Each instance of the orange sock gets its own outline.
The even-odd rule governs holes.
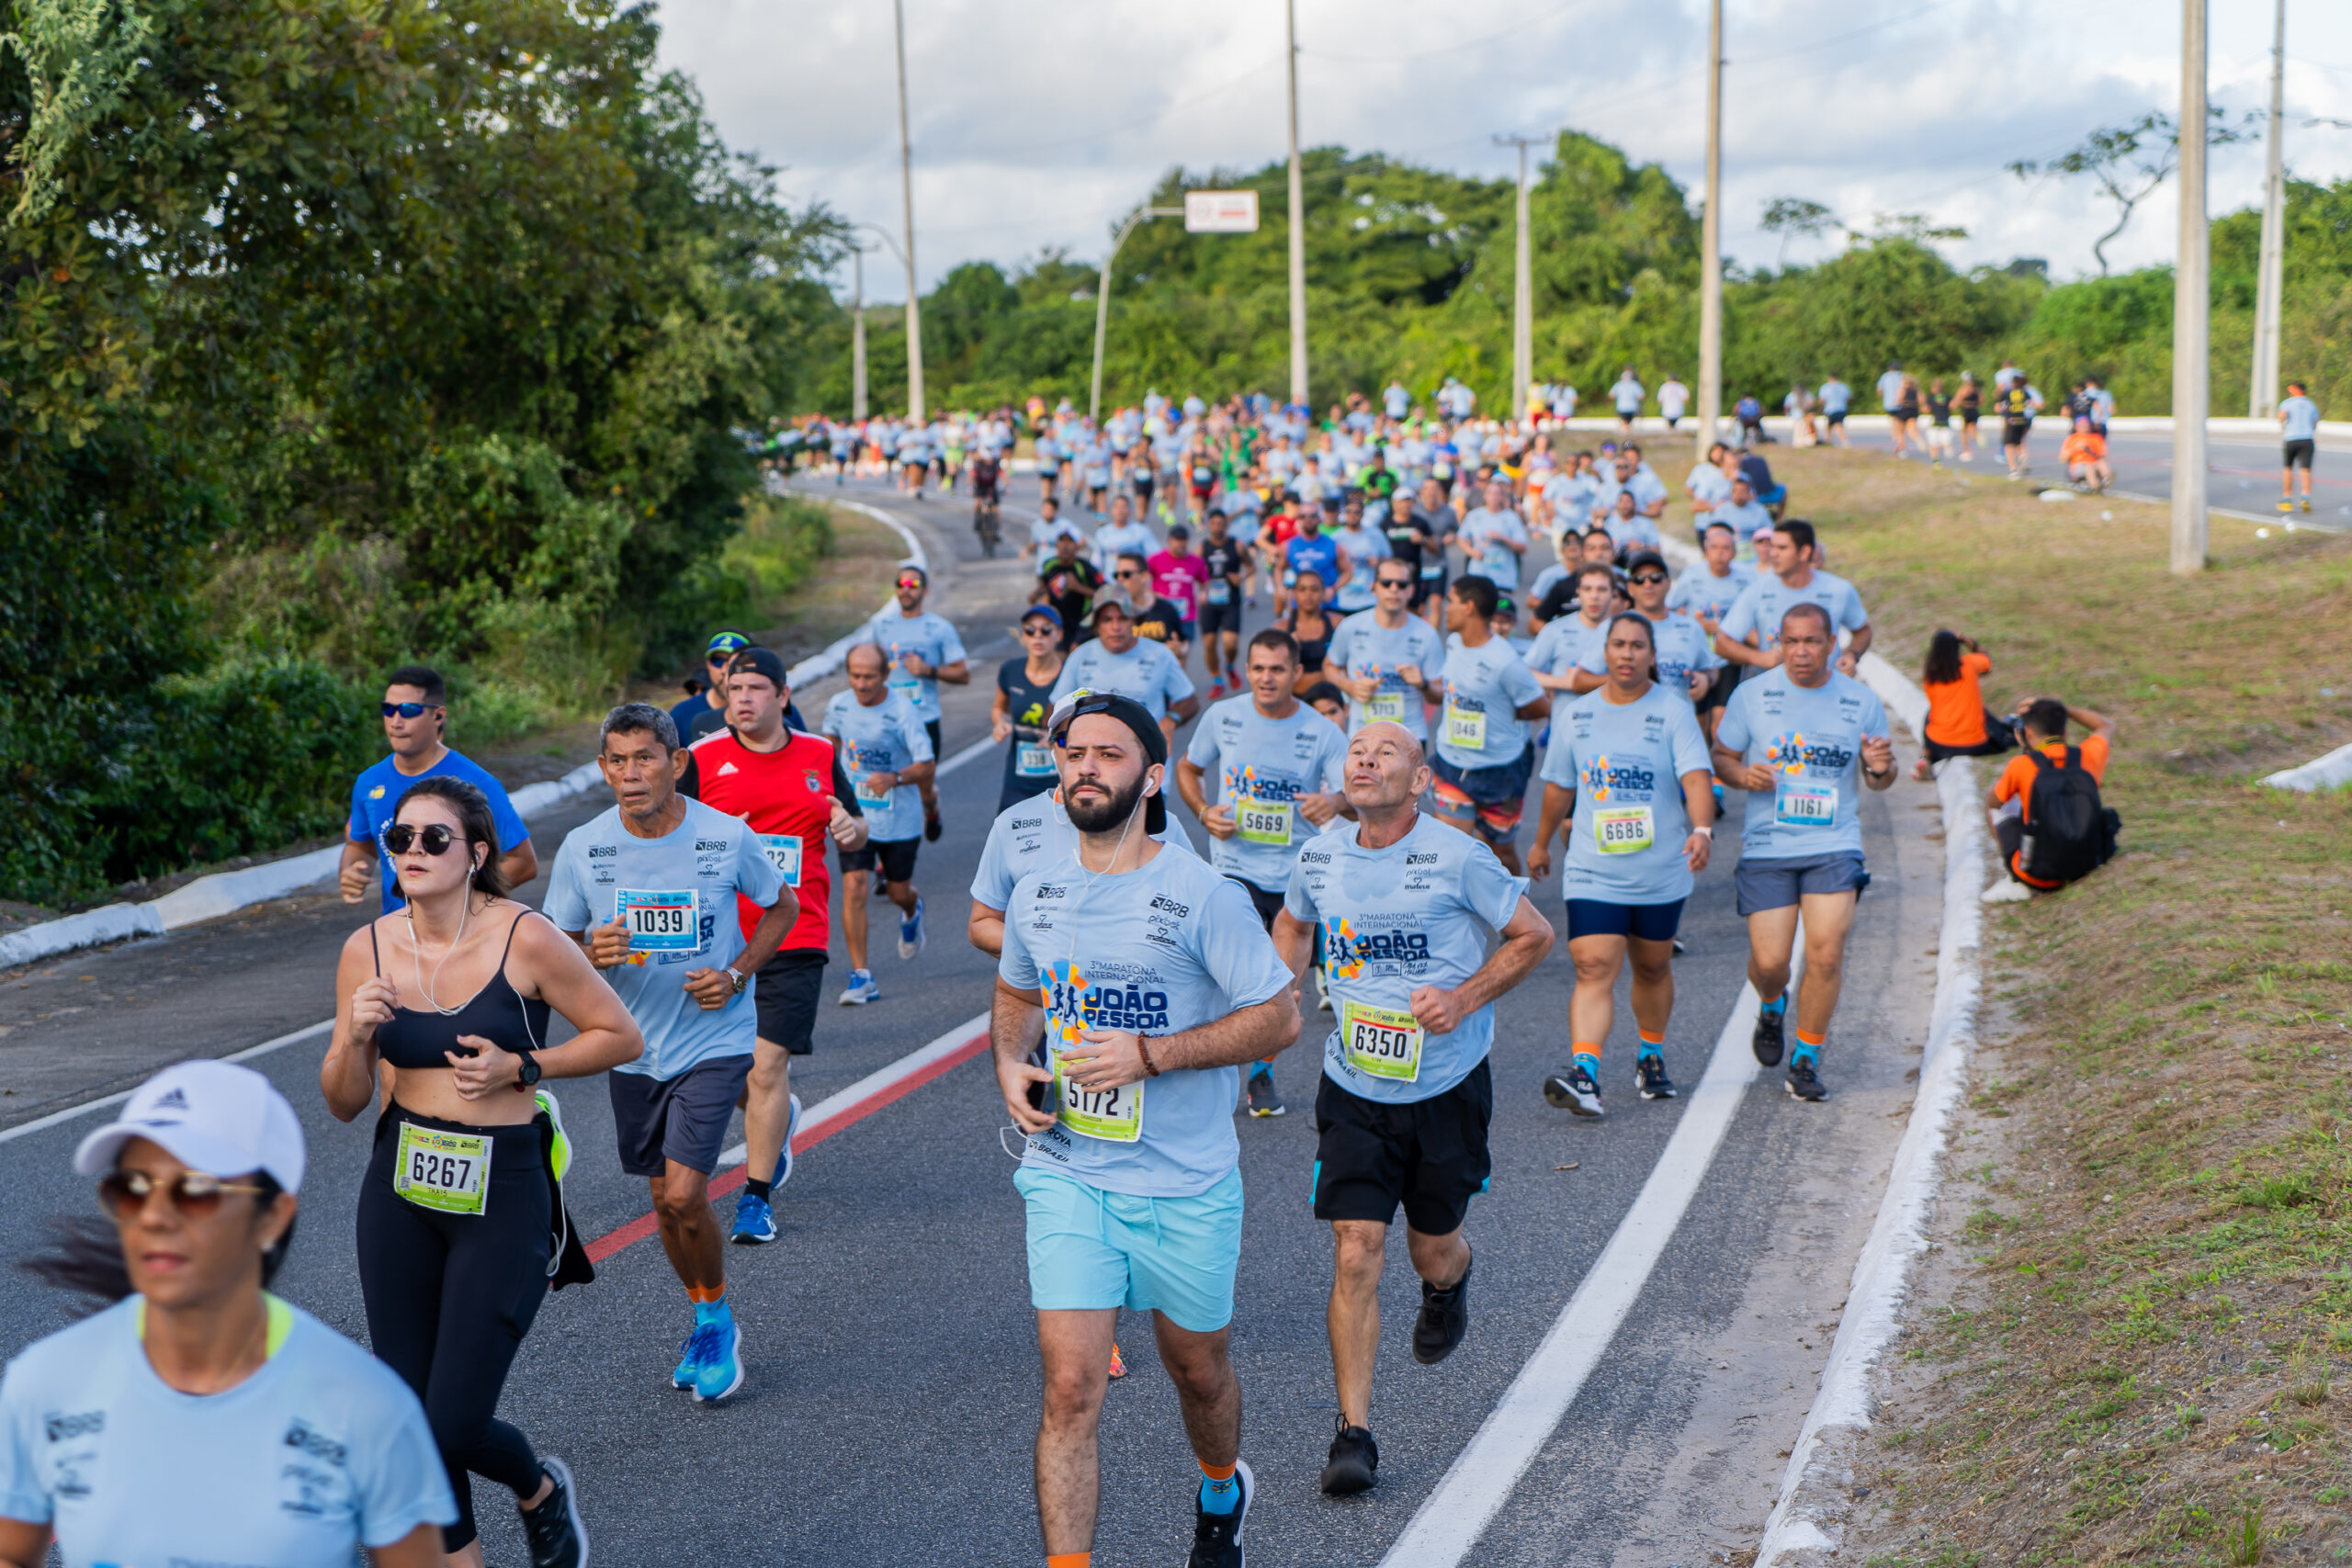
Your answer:
[[[1799,1042],[1817,1051],[1826,1041],[1826,1033],[1816,1035],[1808,1033],[1801,1028],[1794,1032]]]
[[[697,1305],[713,1304],[724,1299],[725,1288],[723,1284],[717,1287],[685,1287],[690,1302]]]
[[[1236,1465],[1214,1466],[1201,1461],[1199,1467],[1206,1477],[1212,1481],[1221,1482],[1230,1479],[1236,1472]]]
[[[1601,1043],[1584,1042],[1572,1042],[1572,1056],[1589,1056],[1597,1062],[1602,1057],[1603,1048]]]
[[[1089,1551],[1048,1555],[1046,1559],[1046,1568],[1091,1568],[1091,1551]]]
[[[1654,1032],[1646,1029],[1637,1029],[1638,1037],[1643,1044],[1655,1047],[1663,1045],[1665,1038],[1664,1032]]]

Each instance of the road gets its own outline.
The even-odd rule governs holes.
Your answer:
[[[698,1406],[666,1385],[689,1314],[657,1245],[639,1241],[607,1258],[595,1282],[550,1297],[514,1370],[501,1413],[575,1469],[599,1561],[628,1563],[821,1561],[959,1567],[1037,1561],[1030,1459],[1038,1387],[1021,1222],[992,1078],[979,1061],[951,1068],[810,1149],[778,1200],[779,1246],[728,1254],[750,1381],[727,1405]],[[1736,1094],[1725,1134],[1626,1318],[1476,1546],[1480,1564],[1694,1564],[1754,1543],[1816,1379],[1916,1080],[1937,939],[1941,854],[1932,789],[1905,782],[1862,806],[1872,882],[1848,964],[1847,999],[1824,1061],[1833,1100],[1804,1106],[1766,1072]],[[1314,1022],[1278,1070],[1294,1113],[1239,1126],[1249,1202],[1233,1343],[1246,1404],[1244,1450],[1261,1482],[1248,1537],[1253,1564],[1379,1563],[1521,1371],[1641,1197],[1691,1099],[1645,1105],[1631,1091],[1634,1032],[1623,995],[1605,1073],[1611,1116],[1580,1122],[1542,1102],[1541,1077],[1564,1066],[1570,972],[1563,949],[1498,1006],[1494,1188],[1468,1220],[1479,1260],[1468,1340],[1440,1368],[1414,1364],[1406,1346],[1419,1294],[1399,1245],[1391,1248],[1374,1424],[1384,1457],[1376,1492],[1340,1503],[1316,1490],[1334,1413],[1323,1324],[1331,1243],[1308,1212],[1313,1068],[1325,1025]],[[0,1216],[0,1255],[36,1247],[51,1215],[91,1211],[68,1158],[95,1115],[34,1128],[33,1118],[133,1082],[168,1059],[237,1052],[326,1018],[335,950],[356,920],[339,901],[318,896],[0,979],[0,1179],[17,1197]],[[994,804],[1001,761],[991,750],[944,782],[947,834],[921,857],[931,942],[914,963],[877,959],[883,1000],[861,1010],[827,1008],[795,1086],[810,1104],[898,1060],[985,1009],[992,965],[962,939],[967,888]],[[1119,1337],[1132,1371],[1105,1408],[1102,1565],[1176,1562],[1185,1548],[1194,1471],[1145,1325],[1128,1318]],[[321,1036],[255,1058],[302,1113],[312,1159],[283,1293],[364,1342],[351,1221],[368,1135],[325,1114],[315,1084]],[[946,751],[983,737],[993,667],[1026,581],[1021,562],[976,560],[952,503],[910,507],[875,488],[857,492],[927,529],[943,601],[976,650],[974,683],[948,699]],[[1723,852],[1690,903],[1668,1060],[1686,1089],[1697,1083],[1740,997],[1746,952]],[[608,1237],[643,1216],[646,1190],[614,1167],[609,1111],[597,1085],[562,1089],[577,1157],[566,1195],[585,1234]],[[68,1319],[71,1303],[14,1271],[0,1274],[0,1349],[9,1354]],[[525,1560],[515,1519],[485,1483],[477,1488],[491,1562]],[[600,806],[593,801],[540,827],[546,847]],[[1557,882],[1534,889],[1538,907],[1560,920]]]

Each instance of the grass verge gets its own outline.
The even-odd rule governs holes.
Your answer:
[[[1878,1517],[1848,1547],[1887,1565],[2317,1562],[2352,1556],[2345,1450],[2352,1372],[2352,793],[2302,796],[2256,782],[2352,739],[2352,537],[2213,519],[2211,570],[2187,580],[2167,573],[2167,514],[2158,506],[2083,498],[2051,503],[1999,479],[1892,462],[1883,455],[1803,453],[1777,460],[1842,572],[1863,589],[1883,654],[1915,676],[1929,633],[1943,626],[1980,639],[1996,663],[1985,694],[1996,709],[2043,694],[2103,711],[2120,725],[2105,794],[2124,818],[2123,853],[2066,893],[1987,911],[1985,977],[2002,1029],[1998,1079],[1975,1083],[1973,1111],[1999,1125],[1998,1151],[1948,1190],[1968,1212],[1949,1300],[1915,1299],[1904,1340],[1915,1381],[1864,1469]]]

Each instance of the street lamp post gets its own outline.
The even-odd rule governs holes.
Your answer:
[[[1305,408],[1308,400],[1308,377],[1303,191],[1298,124],[1296,0],[1285,0],[1289,156],[1288,172],[1288,258],[1290,301],[1290,373],[1292,403]]]
[[[867,355],[866,325],[863,311],[862,265],[864,248],[854,246],[853,337],[853,422],[863,424],[868,412]]]
[[[894,17],[896,24],[899,117],[901,145],[903,248],[901,254],[908,275],[906,314],[908,344],[908,379],[909,420],[919,425],[925,422],[925,401],[918,288],[915,263],[916,247],[912,212],[910,142],[909,133],[908,101],[903,0],[894,0]]]
[[[2208,31],[2207,0],[2183,0],[2183,41],[2179,139],[2179,209],[2173,355],[2173,461],[2170,569],[2177,575],[2194,575],[2205,569],[2208,550],[2206,419],[2209,400],[2209,280],[2210,240],[2207,217]]]
[[[1097,320],[1093,349],[1089,418],[1099,422],[1107,317],[1107,301],[1113,262],[1125,240],[1139,223],[1152,218],[1186,216],[1182,207],[1148,207],[1132,213],[1120,224],[1098,276]]]
[[[1723,0],[1712,0],[1710,18],[1704,207],[1702,213],[1700,348],[1696,452],[1701,461],[1716,436],[1722,403],[1722,380],[1721,146],[1723,44]]]
[[[1519,135],[1495,136],[1495,144],[1517,147],[1519,163],[1516,190],[1511,406],[1514,422],[1524,422],[1528,413],[1528,400],[1532,378],[1532,276],[1531,205],[1527,172],[1527,149],[1537,139]]]
[[[2260,233],[2256,322],[2249,403],[2250,417],[2275,417],[2278,404],[2283,286],[2283,67],[2286,0],[2276,0],[2267,137],[2267,178]]]

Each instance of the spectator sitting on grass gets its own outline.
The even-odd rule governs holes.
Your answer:
[[[1985,889],[1981,898],[1986,903],[2028,901],[2035,891],[2054,891],[2087,875],[2112,856],[2120,819],[2102,803],[2100,790],[2115,726],[2100,714],[2047,697],[2020,702],[2018,712],[2024,753],[2009,761],[1985,798],[2008,877]],[[2079,748],[2068,745],[2065,737],[2070,721],[2090,730]]]
[[[2015,750],[2017,739],[2013,720],[1996,716],[1983,702],[1980,681],[1992,671],[1992,662],[1975,641],[1939,628],[1931,638],[1923,673],[1923,686],[1929,704],[1924,734],[1926,750],[1914,765],[1914,781],[1926,782],[1933,765],[1955,756],[1991,756]]]
[[[2103,492],[2112,481],[2112,470],[2108,461],[2106,438],[2094,429],[2091,419],[2086,415],[2075,419],[2073,431],[2062,444],[2061,459],[2066,464],[2068,478],[2077,491]]]

